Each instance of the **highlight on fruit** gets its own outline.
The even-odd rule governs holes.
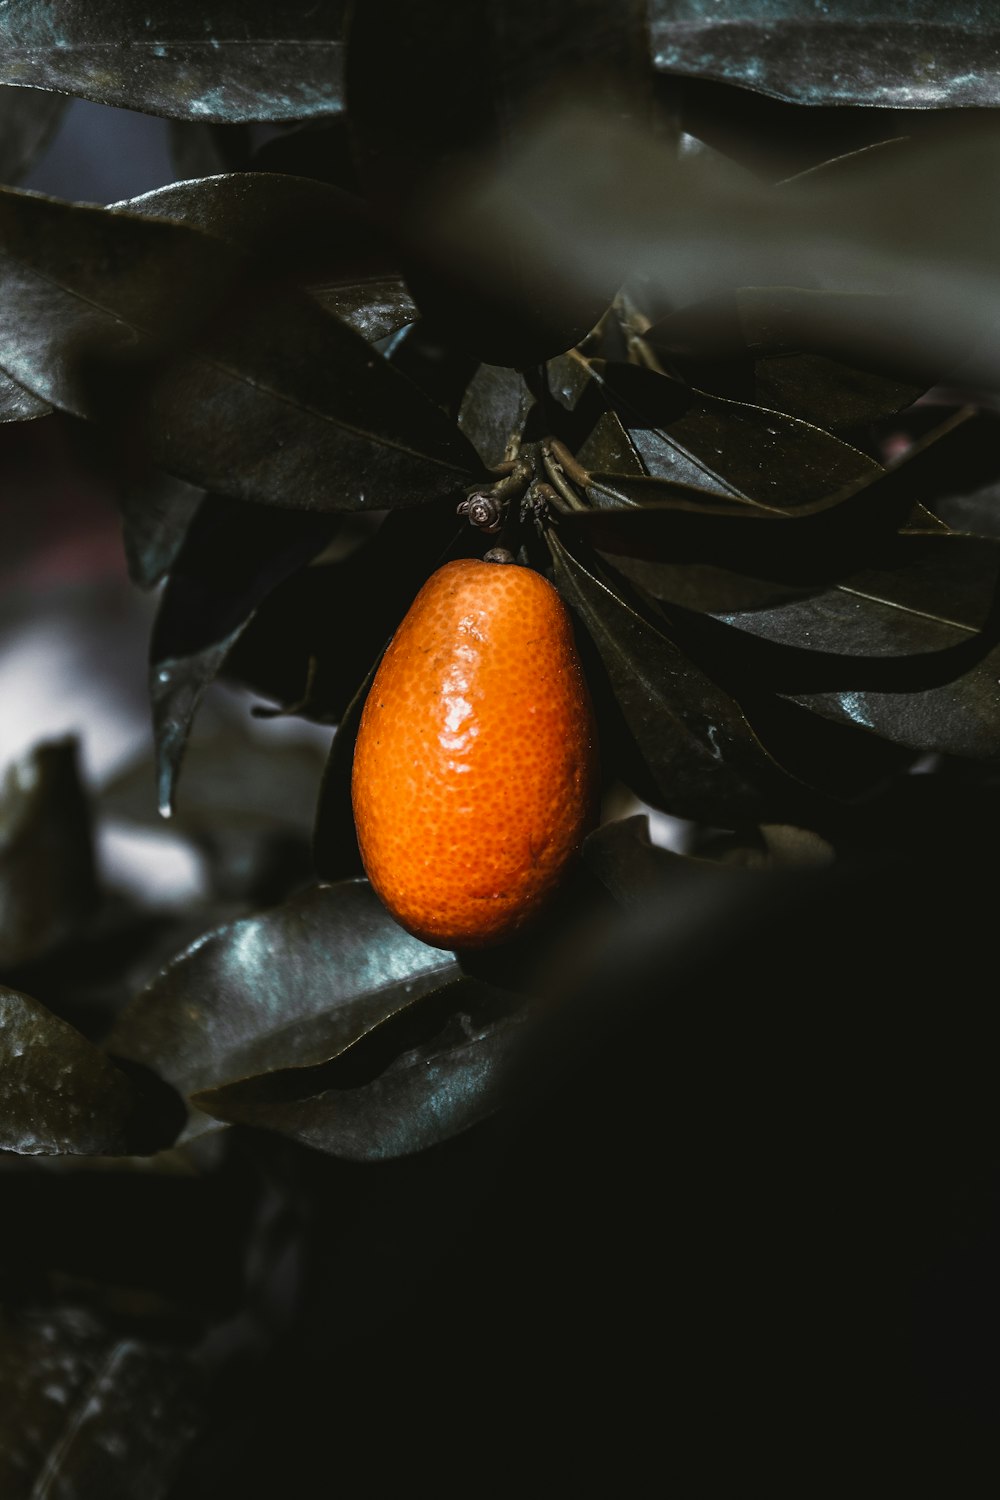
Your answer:
[[[362,715],[353,764],[352,801],[362,861],[372,885],[397,922],[427,943],[444,948],[475,948],[501,942],[527,925],[552,897],[597,814],[598,763],[593,713],[567,610],[555,588],[534,569],[509,563],[463,559],[443,565],[425,583],[396,632],[377,671]]]

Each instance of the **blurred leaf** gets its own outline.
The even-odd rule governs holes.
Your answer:
[[[958,348],[979,344],[997,362],[985,333],[1000,317],[994,272],[999,236],[994,185],[1000,173],[1000,136],[989,112],[979,112],[975,123],[940,140],[891,141],[777,186],[733,178],[696,158],[680,158],[667,142],[622,123],[610,112],[554,109],[536,120],[530,141],[484,183],[456,186],[440,219],[470,275],[485,276],[481,264],[489,249],[495,271],[502,258],[523,258],[574,285],[567,296],[625,284],[641,288],[653,322],[666,312],[749,286],[793,286],[910,297],[918,310],[913,341],[933,371]]]
[[[243,172],[250,169],[253,155],[251,126],[244,123],[225,124],[186,120],[170,120],[168,124],[168,140],[175,178],[179,181],[210,177],[231,172]]]
[[[833,848],[825,838],[811,829],[785,824],[765,824],[751,830],[745,828],[737,835],[715,832],[696,840],[695,849],[702,862],[717,866],[755,870],[786,868],[809,868],[833,863],[835,857]]]
[[[150,589],[160,582],[176,560],[193,519],[205,498],[204,491],[162,471],[151,469],[138,482],[119,488],[118,502],[122,513],[123,537],[130,579],[141,588]]]
[[[6,971],[30,961],[66,940],[86,922],[98,902],[89,808],[79,776],[75,740],[43,743],[9,766],[0,787],[0,963]]]
[[[244,914],[245,908],[274,904],[315,877],[311,853],[312,829],[317,791],[323,774],[324,751],[310,744],[291,743],[253,731],[253,721],[234,712],[231,719],[206,734],[194,735],[185,752],[183,794],[169,824],[169,836],[188,845],[197,856],[213,907],[201,916],[190,912],[187,928],[161,956],[157,968],[199,932],[225,918]],[[157,814],[156,781],[152,760],[143,760],[109,786],[100,800],[103,816],[114,820],[115,829],[138,835],[147,828],[151,839],[163,836],[164,824]],[[216,909],[224,903],[239,903],[241,910]]]
[[[493,1114],[504,1103],[503,1083],[524,1019],[508,1013],[510,1002],[477,981],[463,977],[414,1005],[406,1016],[387,1022],[330,1067],[281,1072],[196,1095],[197,1105],[223,1120],[279,1131],[307,1145],[352,1161],[387,1160],[425,1150],[454,1136]]]
[[[147,1065],[186,1095],[283,1068],[309,1066],[336,1056],[421,995],[458,975],[454,957],[417,941],[393,922],[365,881],[310,888],[273,911],[226,926],[202,938],[174,960],[121,1015],[107,1042],[109,1052]],[[204,1117],[195,1116],[188,1126],[189,1137],[211,1127]]]
[[[750,9],[734,0],[651,0],[649,14],[655,67],[674,74],[722,80],[809,105],[994,106],[1000,86],[995,58],[1000,42],[1000,27],[990,9],[974,1],[951,8],[945,17],[936,7],[907,0],[831,0],[820,8],[790,10],[784,0],[760,0]]]
[[[998,461],[996,417],[967,410],[945,420],[890,469],[877,471],[827,498],[786,512],[724,504],[724,498],[649,478],[592,475],[587,497],[601,501],[600,507],[562,518],[563,531],[583,537],[633,582],[655,597],[689,608],[713,612],[770,607],[792,593],[809,593],[875,559],[919,505],[933,506],[936,496],[995,474]]]
[[[343,112],[335,116],[293,124],[272,135],[256,148],[250,164],[254,170],[309,177],[337,186],[348,192],[361,195],[362,191],[353,154],[349,121]]]
[[[861,727],[913,749],[995,760],[1000,754],[1000,552],[996,541],[957,534],[901,535],[880,563],[841,581],[837,588],[810,598],[786,601],[780,607],[724,614],[720,619],[778,650],[744,653],[744,667],[754,678],[815,712]],[[740,648],[728,640],[718,643],[723,651]]]
[[[18,1303],[46,1299],[79,1302],[114,1317],[118,1326],[151,1334],[158,1329],[175,1341],[199,1336],[207,1318],[230,1317],[241,1309],[247,1294],[246,1260],[259,1182],[226,1151],[222,1136],[216,1135],[188,1146],[141,1157],[5,1157],[0,1160],[5,1211],[11,1230],[0,1246],[0,1270],[5,1286],[18,1288]]]
[[[341,108],[343,0],[291,0],[278,12],[260,0],[248,4],[217,0],[207,5],[185,0],[150,0],[138,10],[126,0],[55,0],[41,9],[31,0],[10,0],[0,25],[0,81],[72,94],[102,103],[169,117],[223,121],[282,120],[328,115]]]
[[[826,428],[841,429],[865,426],[905,408],[940,378],[948,364],[943,357],[934,367],[918,341],[919,313],[910,299],[782,287],[751,287],[681,310],[656,323],[643,335],[647,343],[692,385],[704,391],[791,415]]]
[[[757,820],[767,788],[782,776],[780,770],[756,736],[738,704],[704,674],[665,633],[643,618],[549,531],[547,537],[559,590],[580,620],[597,649],[645,780],[637,792],[675,815],[700,819],[712,823]],[[622,778],[633,784],[627,769]]]
[[[79,1033],[32,998],[0,985],[0,1149],[29,1155],[48,1154],[100,1155],[127,1152],[127,1131],[138,1104],[138,1095],[127,1077]]]
[[[697,77],[656,74],[655,91],[678,115],[684,131],[680,141],[684,154],[702,157],[713,171],[735,175],[749,173],[766,182],[775,182],[877,143],[902,136],[939,140],[973,125],[975,112],[958,107],[885,109],[874,105],[848,108],[791,102],[735,85]]]
[[[166,1497],[182,1455],[197,1429],[202,1385],[189,1354],[176,1347],[116,1336],[90,1312],[69,1308],[23,1314],[0,1314],[0,1490],[12,1500],[33,1496],[77,1500],[99,1495],[102,1500],[131,1500],[140,1495],[156,1500]]]
[[[442,213],[441,194],[485,179],[494,161],[520,149],[538,107],[590,96],[621,115],[642,116],[646,112],[650,73],[644,7],[633,0],[577,0],[571,15],[522,0],[494,0],[471,7],[459,0],[433,0],[417,10],[405,0],[369,0],[351,16],[347,65],[348,112],[360,175],[367,191],[397,226],[407,248],[407,278],[422,313],[442,328],[455,343],[486,362],[521,366],[570,347],[594,324],[618,285],[582,292],[527,256],[494,254],[495,246],[462,232],[456,245],[450,213]]]
[[[627,909],[646,906],[654,901],[667,898],[679,880],[688,880],[706,870],[711,873],[715,868],[710,861],[698,861],[654,844],[651,840],[648,815],[640,814],[606,823],[589,835],[583,846],[582,857],[588,868],[602,883],[621,906]]]
[[[314,812],[316,781],[324,762],[324,749],[309,743],[288,742],[257,730],[254,734],[241,705],[216,711],[210,728],[193,734],[186,756],[184,796],[169,826],[196,839],[209,838],[212,823],[221,826],[231,819],[249,825],[295,828],[309,832]],[[163,827],[157,812],[152,758],[147,758],[133,764],[101,791],[100,808],[104,816],[139,824]]]
[[[67,411],[104,423],[108,441],[214,492],[301,509],[361,509],[416,503],[454,491],[480,464],[466,439],[440,411],[352,331],[302,293],[270,284],[262,297],[257,265],[230,246],[184,226],[7,191],[0,195],[1,288],[8,316],[3,365],[15,379]]]
[[[201,699],[260,601],[325,547],[339,526],[339,517],[330,514],[278,510],[210,496],[203,501],[186,534],[164,590],[152,636],[150,658],[150,689],[156,743],[158,802],[164,816],[172,811],[176,784],[187,739]]]
[[[0,182],[7,184],[17,183],[26,175],[39,155],[45,150],[59,125],[68,101],[56,95],[32,89],[0,87]]]

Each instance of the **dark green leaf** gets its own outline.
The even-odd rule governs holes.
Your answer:
[[[707,487],[735,496],[749,497],[774,506],[791,507],[815,501],[880,472],[878,463],[823,430],[778,412],[694,392],[667,377],[636,366],[611,364],[595,367],[595,378],[601,383],[648,472],[654,476]]]
[[[421,318],[400,330],[384,349],[385,357],[453,420],[457,420],[466,389],[477,368],[476,360],[465,350],[451,342],[442,333],[441,329]]]
[[[160,582],[176,560],[192,521],[205,498],[203,491],[172,475],[151,468],[140,480],[121,488],[118,499],[122,515],[123,537],[130,578],[141,588],[150,589]]]
[[[309,285],[310,294],[325,308],[333,313],[367,341],[372,343],[394,335],[417,318],[417,308],[402,278],[394,275],[380,278],[332,281]]]
[[[907,0],[832,0],[821,7],[791,8],[782,0],[760,0],[751,8],[732,0],[652,0],[649,17],[656,68],[675,74],[721,80],[810,105],[875,105],[897,107],[992,106],[1000,93],[1000,79],[996,59],[1000,41],[1000,27],[991,6],[969,0],[943,14],[938,6]]]
[[[0,373],[0,422],[23,421],[47,415],[52,410],[48,403],[33,395],[7,376]]]
[[[10,0],[0,21],[0,81],[77,95],[97,102],[185,119],[225,121],[284,120],[329,115],[341,107],[343,0],[290,0],[277,12],[271,4],[216,0],[207,5],[187,0],[154,0],[138,8],[122,0],[57,0],[41,9],[31,0]]]
[[[125,1152],[128,1127],[139,1101],[136,1092],[127,1077],[87,1040],[34,999],[0,985],[0,1150],[30,1155],[101,1155]]]
[[[755,820],[780,769],[757,738],[739,706],[672,642],[668,635],[638,614],[550,532],[548,538],[558,588],[578,617],[597,649],[644,778],[638,793],[676,815],[701,819],[710,823]]]
[[[183,1453],[198,1428],[203,1392],[191,1357],[181,1349],[117,1336],[87,1310],[63,1309],[41,1313],[0,1315],[0,1490],[12,1500],[30,1496],[77,1500],[99,1495],[102,1500],[165,1500]]]
[[[54,135],[68,101],[56,95],[32,89],[0,87],[0,183],[15,184],[23,178]]]
[[[260,605],[230,656],[226,670],[252,688],[282,705],[286,711],[332,725],[338,722],[369,669],[427,577],[470,529],[457,522],[453,505],[446,503],[390,513],[372,537],[344,557],[310,567],[281,586]]]
[[[150,686],[158,765],[157,780],[159,808],[165,816],[171,812],[186,740],[205,690],[214,679],[258,604],[283,580],[296,572],[328,544],[340,523],[337,516],[251,506],[217,497],[206,497],[189,528],[164,590],[151,641]]]
[[[521,1034],[524,1018],[506,1013],[510,1003],[473,979],[460,979],[419,1003],[399,1023],[390,1021],[329,1068],[280,1073],[196,1095],[197,1105],[224,1120],[275,1130],[315,1148],[352,1161],[390,1160],[430,1148],[470,1128],[498,1110],[505,1100],[504,1080]],[[387,1061],[389,1047],[401,1049]]]
[[[520,373],[501,366],[481,365],[467,387],[458,416],[458,423],[487,466],[493,467],[514,456],[534,400]]]
[[[983,186],[997,181],[999,138],[992,118],[938,142],[889,142],[844,164],[779,186],[739,183],[694,161],[685,162],[652,135],[623,130],[610,114],[555,113],[539,122],[531,146],[476,197],[472,189],[447,223],[460,244],[467,233],[462,214],[474,219],[478,239],[500,253],[549,264],[578,286],[602,287],[609,281],[643,287],[650,317],[746,286],[795,286],[912,297],[919,311],[913,339],[933,370],[956,347],[974,346],[997,317],[994,270],[998,239],[994,193]],[[588,180],[600,172],[600,191]]]
[[[419,942],[393,923],[365,881],[311,888],[270,912],[229,925],[203,937],[168,966],[120,1017],[107,1042],[109,1052],[149,1066],[186,1095],[282,1068],[310,1066],[337,1056],[382,1022],[459,973],[453,956]],[[192,1136],[210,1127],[202,1115],[188,1125]]]
[[[854,724],[910,748],[994,760],[1000,755],[1000,593],[1000,550],[996,541],[956,534],[922,535],[901,535],[881,564],[844,579],[836,588],[807,599],[789,600],[778,607],[720,615],[724,622],[780,650],[755,654],[746,662],[754,677],[801,704],[832,719]]]
[[[105,424],[109,441],[214,492],[301,509],[360,509],[412,504],[452,491],[480,467],[471,445],[437,408],[354,333],[303,293],[269,284],[262,297],[258,266],[229,245],[180,225],[9,192],[0,194],[0,285],[8,320],[3,362],[8,374],[54,405]]]
[[[98,903],[89,809],[78,771],[76,741],[67,740],[42,744],[9,766],[0,788],[0,965],[7,971],[32,960],[67,939],[85,923]]]
[[[526,255],[511,255],[443,205],[448,194],[486,188],[493,165],[524,146],[539,106],[593,99],[622,116],[644,115],[650,69],[643,7],[632,0],[577,0],[572,15],[525,0],[494,0],[470,7],[461,0],[435,0],[416,9],[406,0],[370,0],[353,11],[347,66],[348,111],[364,186],[401,230],[408,247],[407,277],[422,312],[460,345],[487,362],[522,366],[572,346],[595,322],[617,288],[613,279],[600,289],[583,289]]]
[[[997,460],[997,419],[989,414],[965,411],[943,422],[893,466],[820,501],[786,512],[721,504],[716,497],[649,478],[592,477],[591,491],[600,508],[566,517],[561,524],[568,533],[580,535],[640,587],[657,597],[687,608],[712,611],[769,607],[791,592],[815,592],[816,586],[843,576],[876,557],[919,504],[933,505],[936,495],[953,491],[957,481],[972,486],[996,472]]]
[[[49,1298],[98,1308],[129,1328],[162,1329],[169,1338],[197,1336],[207,1315],[217,1319],[239,1313],[247,1294],[246,1257],[260,1183],[234,1162],[221,1135],[147,1156],[30,1158],[0,1155],[0,1177],[7,1220],[14,1230],[0,1246],[0,1272],[5,1286],[19,1288],[19,1300]]]
[[[385,278],[395,269],[393,252],[362,201],[330,185],[310,179],[258,172],[232,172],[195,180],[174,183],[111,206],[111,211],[181,223],[226,241],[251,255],[273,275],[285,276],[318,291],[324,305],[332,302],[342,284],[345,296],[371,279]]]
[[[644,336],[649,345],[692,385],[704,391],[785,413],[824,427],[842,430],[871,424],[906,407],[939,378],[950,363],[942,357],[934,367],[916,338],[920,315],[910,299],[800,289],[751,287],[679,311],[653,325]]]

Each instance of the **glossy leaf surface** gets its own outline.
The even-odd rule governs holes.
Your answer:
[[[0,985],[0,1149],[29,1155],[48,1154],[100,1155],[126,1151],[127,1128],[139,1102],[131,1082],[96,1047],[34,999]]]
[[[726,623],[782,649],[770,656],[751,657],[753,674],[813,711],[860,726],[913,749],[995,760],[1000,753],[1000,636],[997,611],[1000,600],[1000,555],[997,542],[965,535],[901,535],[882,564],[844,579],[837,588],[806,599],[787,601],[777,608],[721,615]]]
[[[385,1160],[412,1154],[449,1139],[494,1113],[504,1101],[503,1082],[524,1021],[505,1012],[507,1006],[476,980],[462,978],[416,1004],[393,1033],[391,1021],[332,1067],[294,1073],[282,1072],[195,1096],[197,1105],[223,1120],[276,1130],[310,1146],[353,1161]]]
[[[965,412],[946,420],[890,469],[879,470],[823,500],[789,510],[726,506],[723,499],[652,479],[592,475],[590,488],[600,507],[564,518],[567,532],[579,534],[636,583],[656,597],[690,608],[716,612],[728,609],[765,608],[790,592],[809,593],[874,559],[913,514],[921,525],[919,505],[933,506],[937,496],[953,490],[958,472],[967,485],[996,472],[996,421],[990,415]]]
[[[20,421],[29,420],[49,414],[51,406],[22,387],[6,375],[0,375],[0,422]]]
[[[150,1066],[185,1095],[285,1067],[311,1066],[337,1056],[372,1029],[427,991],[458,975],[453,956],[419,942],[394,924],[364,881],[311,888],[270,912],[216,930],[179,955],[122,1014],[107,1043],[110,1052]],[[196,1135],[208,1126],[203,1116],[194,1118],[188,1132]]]
[[[462,434],[401,375],[372,352],[365,341],[304,294],[268,285],[266,297],[258,297],[260,269],[232,247],[183,226],[8,192],[0,195],[1,289],[9,318],[3,360],[6,371],[44,400],[104,424],[116,441],[136,447],[141,456],[210,491],[302,509],[358,509],[419,502],[453,490],[480,463]]]
[[[994,9],[980,0],[968,0],[944,14],[936,5],[905,0],[834,0],[820,7],[789,6],[785,0],[764,0],[749,7],[734,0],[650,0],[652,50],[657,68],[671,73],[722,80],[810,105],[875,105],[896,107],[989,106],[996,104],[1000,88],[996,57],[1000,34]]]
[[[324,305],[341,280],[347,287],[391,273],[394,263],[390,245],[361,200],[330,185],[305,178],[261,172],[229,172],[168,185],[110,206],[112,212],[169,220],[225,240],[252,256],[273,275],[286,276],[304,286],[325,288]]]
[[[341,105],[343,0],[292,0],[278,12],[266,3],[241,4],[239,0],[213,0],[208,6],[185,0],[153,0],[138,9],[124,0],[57,0],[40,8],[30,0],[12,0],[0,21],[0,81],[76,95],[102,103],[180,119],[230,121],[299,119],[335,113]]]
[[[629,734],[659,804],[681,817],[747,819],[760,804],[761,788],[778,770],[746,719],[739,705],[712,681],[662,632],[638,614],[552,534],[548,537],[558,589],[579,618],[598,651]]]
[[[693,392],[664,376],[635,366],[612,364],[595,367],[595,377],[604,388],[647,472],[657,477],[693,484],[787,508],[818,500],[847,485],[879,473],[878,463],[821,429],[778,412]]]

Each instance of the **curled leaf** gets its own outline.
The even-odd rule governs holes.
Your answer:
[[[519,1038],[523,1017],[507,1014],[508,1004],[479,982],[467,978],[451,983],[413,1007],[394,1036],[391,1021],[330,1067],[278,1073],[196,1095],[195,1104],[220,1119],[278,1131],[315,1148],[349,1160],[366,1161],[391,1159],[425,1150],[470,1128],[498,1110],[505,1100],[504,1075]]]
[[[282,1068],[308,1066],[338,1056],[375,1026],[459,973],[453,956],[423,944],[395,925],[364,880],[308,889],[272,911],[225,926],[204,936],[176,958],[123,1012],[107,1041],[109,1052],[149,1066],[186,1095]],[[204,1116],[195,1117],[187,1132],[193,1136],[210,1127]]]

